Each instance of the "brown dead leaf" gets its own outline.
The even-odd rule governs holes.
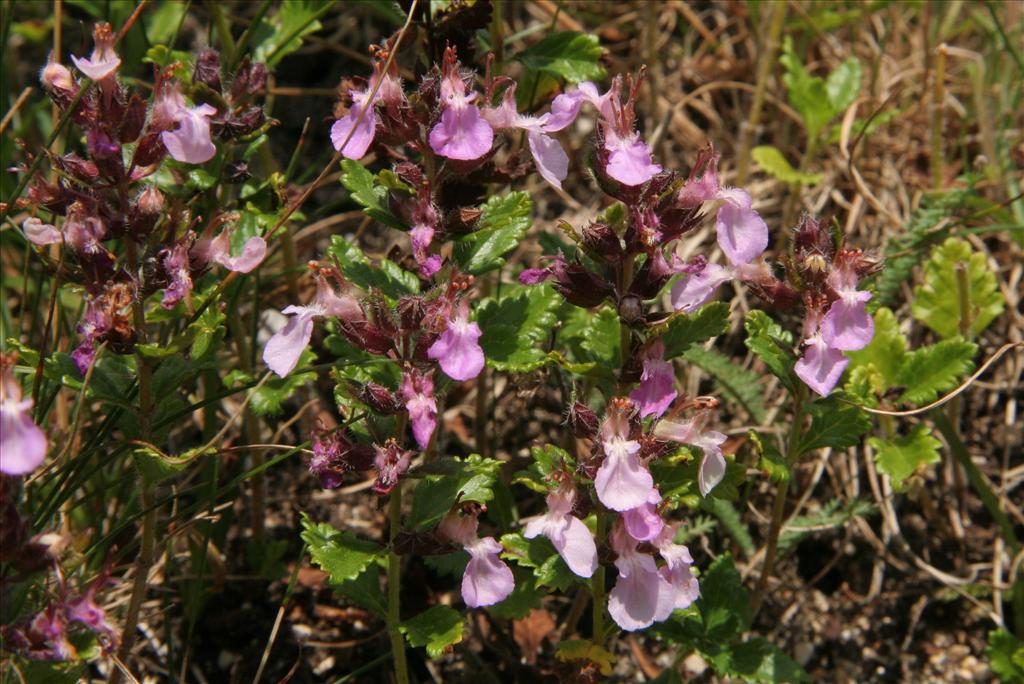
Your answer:
[[[537,654],[544,639],[555,630],[556,624],[549,612],[543,609],[534,609],[524,618],[513,621],[513,638],[519,646],[527,663],[531,665],[537,663]]]

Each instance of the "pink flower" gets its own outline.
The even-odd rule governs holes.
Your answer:
[[[670,298],[673,308],[691,314],[712,299],[719,286],[734,278],[734,272],[731,268],[708,262],[701,271],[691,274],[675,283],[670,291]]]
[[[657,511],[655,506],[661,501],[661,497],[657,489],[651,488],[647,502],[641,506],[622,512],[621,519],[629,535],[639,541],[650,541],[659,535],[665,527],[665,523]]]
[[[259,265],[265,257],[267,248],[266,240],[259,236],[252,236],[244,244],[241,252],[237,257],[231,256],[231,237],[235,227],[229,225],[215,238],[211,240],[205,240],[196,245],[194,251],[199,258],[206,262],[217,262],[229,270],[242,273],[249,273]]]
[[[558,488],[547,496],[548,512],[527,524],[523,536],[530,539],[543,535],[551,541],[572,572],[581,577],[588,578],[592,576],[598,565],[596,544],[592,535],[582,520],[571,514],[575,496],[572,486]]]
[[[676,601],[674,588],[658,569],[652,556],[637,551],[637,541],[628,534],[621,524],[616,524],[609,537],[610,546],[618,555],[615,564],[619,572],[617,581],[608,598],[608,610],[614,621],[624,630],[631,631],[642,629],[668,618],[674,609]]]
[[[822,321],[821,328],[822,337],[832,348],[844,351],[856,351],[862,349],[869,344],[874,334],[874,323],[864,304],[873,297],[870,292],[856,290],[859,278],[856,268],[859,259],[847,257],[845,253],[840,253],[833,262],[833,267],[827,278],[828,285],[832,287],[838,295],[838,299],[834,301]]]
[[[289,306],[282,310],[283,314],[291,316],[285,326],[271,337],[265,348],[263,358],[269,368],[281,377],[285,377],[293,371],[303,351],[309,344],[315,319],[324,316],[332,316],[348,320],[354,320],[363,318],[362,309],[354,298],[344,295],[338,296],[324,278],[320,277],[316,293],[311,303],[307,306]]]
[[[436,426],[437,406],[434,396],[433,370],[421,375],[417,370],[412,370],[405,373],[399,391],[400,396],[405,402],[415,439],[420,448],[426,450]]]
[[[504,93],[502,103],[499,107],[483,109],[483,116],[495,130],[512,129],[526,130],[528,143],[538,171],[542,177],[555,187],[561,188],[561,182],[567,176],[569,159],[559,142],[546,134],[562,128],[549,126],[552,116],[549,112],[539,117],[524,116],[517,112],[515,102],[516,85],[512,84]]]
[[[485,359],[478,341],[482,333],[477,323],[469,321],[468,307],[463,303],[442,334],[428,349],[428,357],[438,361],[443,371],[454,380],[463,381],[475,378],[483,368]]]
[[[374,445],[375,452],[374,466],[377,470],[377,477],[373,489],[376,494],[383,496],[389,494],[397,485],[400,479],[409,469],[413,452],[401,449],[395,439],[391,438],[385,442],[384,446]]]
[[[468,606],[473,608],[489,606],[503,601],[514,590],[514,577],[511,570],[499,557],[504,548],[492,537],[478,538],[477,533],[478,519],[474,516],[461,516],[456,513],[451,513],[439,524],[439,530],[442,535],[461,545],[470,556],[463,578],[461,588],[463,599]]]
[[[673,610],[685,610],[700,596],[699,583],[691,570],[693,559],[686,546],[676,544],[673,542],[677,526],[665,526],[660,534],[653,542],[658,549],[659,553],[666,563],[659,571],[662,576],[674,589],[674,599]]]
[[[796,362],[794,370],[803,382],[820,396],[827,396],[834,388],[839,381],[849,361],[840,350],[830,346],[820,331],[804,340],[806,346],[802,358]]]
[[[633,131],[627,136],[621,137],[612,133],[608,135],[604,147],[610,152],[606,171],[608,175],[623,184],[629,186],[637,186],[647,182],[662,170],[662,166],[652,163],[652,153],[648,145]]]
[[[31,399],[22,399],[21,388],[14,376],[15,357],[13,356],[0,357],[0,472],[14,476],[26,474],[32,471],[40,465],[46,456],[47,446],[46,436],[33,421],[30,412],[33,403]]]
[[[336,120],[332,126],[330,134],[333,146],[348,159],[357,160],[363,157],[374,140],[379,117],[375,110],[377,104],[381,102],[397,105],[405,101],[400,81],[395,74],[383,72],[383,62],[377,61],[372,75],[365,90],[350,90],[352,101],[348,114]]]
[[[411,229],[409,234],[412,245],[414,257],[419,265],[420,274],[425,278],[431,278],[441,267],[442,261],[440,255],[431,255],[428,251],[435,233],[435,229],[426,224],[417,224]]]
[[[161,302],[162,307],[169,310],[175,307],[177,303],[187,297],[193,289],[193,282],[191,278],[188,249],[184,243],[179,243],[164,251],[162,258],[162,264],[170,280]]]
[[[211,139],[210,118],[218,111],[213,107],[205,103],[195,107],[187,107],[183,96],[177,83],[165,82],[158,87],[157,99],[154,105],[152,125],[165,129],[160,133],[161,140],[171,156],[177,161],[193,164],[199,164],[210,160],[216,153],[216,148]]]
[[[34,244],[41,246],[63,242],[63,235],[56,227],[50,224],[45,224],[39,219],[35,217],[29,217],[23,222],[22,227],[27,239]]]
[[[716,223],[716,229],[719,246],[733,265],[749,263],[762,254],[767,247],[769,235],[767,225],[757,212],[753,210],[750,196],[746,191],[736,188],[723,188],[716,194],[716,199],[724,200],[718,212]]]
[[[632,407],[627,400],[624,404],[614,402],[609,406],[601,432],[601,436],[604,459],[596,474],[594,482],[599,500],[611,510],[624,511],[642,506],[647,502],[654,485],[652,475],[641,462],[638,454],[641,448],[639,442],[629,439],[629,415]]]
[[[670,362],[664,360],[664,344],[659,337],[642,352],[643,366],[640,385],[630,394],[630,398],[638,407],[641,418],[651,415],[661,416],[676,397],[677,393],[673,388],[675,377],[673,366]]]
[[[444,74],[441,84],[441,98],[443,108],[440,121],[431,129],[429,136],[430,144],[435,153],[451,159],[469,161],[478,159],[489,152],[493,143],[494,134],[492,128],[483,117],[479,108],[471,103],[476,97],[476,92],[467,93],[466,85],[459,71],[454,49],[449,47],[446,51],[444,62]]]
[[[94,28],[94,49],[88,59],[72,56],[71,60],[78,69],[89,78],[95,81],[101,81],[114,74],[120,65],[121,61],[114,50],[114,36],[108,23],[98,23]]]
[[[688,420],[680,422],[667,420],[661,421],[655,426],[654,435],[685,444],[690,444],[699,448],[704,452],[698,473],[698,487],[702,495],[706,497],[710,492],[724,477],[727,465],[721,447],[727,439],[725,435],[716,431],[704,431],[703,426],[709,414],[702,412]]]

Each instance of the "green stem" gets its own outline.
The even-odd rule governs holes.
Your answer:
[[[784,520],[786,499],[790,482],[793,475],[792,470],[799,457],[799,446],[801,439],[804,414],[803,394],[799,387],[794,397],[794,414],[786,444],[787,477],[780,483],[776,492],[766,549],[760,575],[752,601],[752,619],[756,616],[763,604],[769,580],[772,574],[777,557],[777,547]]]
[[[225,54],[226,60],[228,64],[234,64],[236,49],[235,42],[231,34],[229,26],[220,3],[224,0],[216,0],[208,5],[218,34],[222,49]]]
[[[254,542],[262,543],[265,537],[266,481],[264,473],[260,471],[252,478],[252,501],[251,522]],[[243,370],[251,376],[254,370],[246,330],[237,306],[229,306],[227,320]],[[250,444],[260,443],[259,425],[256,418],[247,406],[243,414],[243,428]],[[251,463],[254,468],[258,468],[265,463],[264,451],[254,448],[251,452]]]
[[[399,629],[401,620],[400,603],[401,579],[401,557],[394,551],[394,543],[401,526],[402,483],[400,479],[390,495],[389,508],[389,534],[391,545],[388,556],[387,578],[388,592],[387,627],[390,638],[395,668],[395,676],[398,684],[409,684],[409,678],[404,638]]]

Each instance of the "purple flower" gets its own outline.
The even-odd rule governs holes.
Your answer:
[[[727,465],[721,447],[727,439],[725,435],[716,431],[704,431],[703,427],[708,415],[702,411],[689,420],[680,422],[667,420],[659,422],[655,427],[654,435],[685,444],[690,444],[699,448],[704,452],[698,473],[698,486],[702,496],[707,496],[710,492],[724,477]]]
[[[39,219],[35,217],[29,217],[23,222],[22,227],[27,239],[34,244],[40,246],[59,243],[63,242],[63,234],[54,226],[49,224],[45,224]]]
[[[99,299],[91,298],[87,302],[85,315],[76,327],[77,332],[81,335],[82,339],[79,345],[71,354],[73,360],[81,375],[85,376],[95,357],[96,345],[96,340],[106,334],[113,326],[113,320]]]
[[[806,345],[803,355],[796,363],[794,369],[796,373],[805,384],[822,397],[827,396],[834,388],[839,381],[849,361],[838,348],[830,346],[820,331],[803,341]]]
[[[604,459],[596,474],[594,481],[599,500],[611,510],[624,511],[642,506],[648,501],[651,491],[654,487],[653,478],[638,456],[641,448],[639,442],[629,439],[629,413],[632,409],[628,401],[623,404],[613,403],[609,406],[601,432],[601,443],[604,454]]]
[[[177,126],[174,130],[165,130],[160,134],[161,140],[171,156],[177,161],[193,164],[199,164],[210,160],[216,153],[216,148],[211,139],[210,118],[218,111],[213,107],[205,103],[195,107],[187,107],[183,96],[177,83],[165,81],[158,89],[158,96],[154,105],[153,120],[154,125],[167,129]]]
[[[616,524],[609,537],[610,546],[618,555],[615,564],[619,574],[615,586],[608,596],[608,610],[614,621],[624,630],[631,631],[642,629],[668,618],[676,605],[675,589],[658,569],[652,556],[637,551],[637,540],[631,537],[621,524]]]
[[[504,93],[502,103],[499,107],[483,109],[483,116],[495,130],[518,129],[526,131],[528,143],[538,171],[542,177],[555,187],[561,189],[561,183],[567,175],[569,158],[559,143],[547,134],[563,128],[556,119],[554,125],[550,123],[553,119],[550,113],[537,117],[521,115],[516,109],[515,100],[516,85],[512,84]]]
[[[312,333],[314,321],[317,317],[332,316],[351,321],[363,318],[362,309],[354,298],[344,295],[339,296],[322,276],[318,276],[318,287],[312,302],[307,306],[289,306],[282,310],[283,314],[291,316],[285,326],[271,337],[264,350],[263,358],[269,368],[281,377],[285,377],[293,371],[304,349],[308,346]]]
[[[767,225],[757,212],[753,210],[750,196],[746,191],[736,188],[723,188],[716,195],[716,199],[724,200],[717,214],[716,229],[719,246],[733,265],[749,263],[762,254],[767,247],[769,235]]]
[[[114,50],[114,36],[108,23],[97,23],[94,28],[94,49],[89,58],[82,58],[72,55],[71,60],[78,69],[89,78],[95,81],[101,81],[114,74],[120,65],[121,61]]]
[[[468,307],[463,303],[448,324],[444,332],[428,349],[428,357],[438,361],[443,371],[454,380],[463,381],[475,378],[483,368],[485,359],[478,341],[482,333],[477,323],[469,321]]]
[[[659,417],[664,413],[678,394],[673,388],[675,377],[673,366],[670,362],[664,360],[664,346],[663,341],[659,338],[649,344],[642,353],[643,369],[639,386],[629,395],[631,400],[638,406],[641,418],[651,415]]]
[[[391,438],[386,441],[384,446],[374,445],[375,453],[374,466],[377,470],[377,477],[373,489],[376,494],[383,496],[389,494],[398,483],[400,478],[408,471],[413,453],[414,452],[401,449],[395,439]]]
[[[164,251],[162,259],[162,264],[170,280],[170,284],[166,289],[160,305],[166,309],[171,309],[190,294],[193,288],[193,284],[190,273],[190,263],[188,249],[185,244],[179,243]]]
[[[662,499],[657,489],[651,488],[647,502],[641,506],[622,512],[621,517],[626,530],[630,536],[639,541],[649,541],[660,535],[665,526],[664,521],[657,511],[656,506]]]
[[[437,420],[437,405],[434,397],[433,370],[422,375],[414,369],[403,374],[403,380],[398,392],[405,403],[405,407],[408,412],[414,436],[421,450],[426,450],[436,426]]]
[[[435,153],[451,159],[468,161],[478,159],[489,152],[493,142],[494,134],[490,125],[483,117],[479,108],[471,103],[477,97],[475,92],[467,93],[466,83],[459,71],[454,49],[450,47],[445,52],[443,78],[441,82],[441,98],[443,107],[440,121],[430,131],[429,142]]]
[[[673,308],[680,310],[688,314],[692,313],[711,300],[720,285],[733,279],[735,271],[731,268],[708,262],[701,271],[691,274],[675,283],[670,291],[670,298]]]
[[[30,412],[33,403],[31,399],[22,399],[21,388],[14,376],[15,357],[12,355],[0,357],[0,472],[14,476],[26,474],[32,471],[40,465],[46,456],[47,446],[46,436],[33,421]]]
[[[340,486],[344,472],[354,470],[366,470],[372,466],[377,451],[364,445],[355,443],[344,428],[328,431],[318,427],[314,432],[312,440],[313,456],[308,464],[309,472],[319,478],[322,487],[329,489]]]
[[[598,565],[596,544],[590,531],[582,521],[571,514],[576,493],[570,485],[555,490],[547,496],[548,512],[527,524],[523,536],[530,539],[543,535],[551,541],[572,572],[581,577],[588,578],[592,576]]]
[[[466,605],[473,608],[489,606],[503,601],[514,590],[514,577],[510,568],[498,557],[504,548],[492,537],[478,538],[477,533],[478,521],[475,516],[461,516],[456,513],[451,513],[438,525],[441,534],[456,543],[461,545],[470,556],[462,581],[461,592]]]

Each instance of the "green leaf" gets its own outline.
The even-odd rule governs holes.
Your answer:
[[[598,311],[597,315],[589,314],[589,325],[581,342],[581,347],[590,360],[596,361],[605,368],[616,368],[620,367],[621,342],[620,321],[617,313],[608,306]]]
[[[565,450],[550,444],[531,448],[532,462],[527,468],[516,473],[513,483],[522,484],[539,493],[546,493],[558,485],[553,477],[553,473],[566,471],[573,472],[575,468],[575,461]]]
[[[253,59],[257,62],[265,62],[271,69],[285,56],[299,49],[302,44],[302,37],[322,28],[318,19],[334,5],[333,0],[290,0],[279,5],[276,14],[269,18],[264,18],[253,33],[253,43],[255,47]]]
[[[781,482],[789,479],[791,472],[785,458],[772,440],[767,439],[755,430],[751,430],[748,434],[751,441],[759,458],[757,467],[766,473],[772,482]]]
[[[481,207],[482,213],[476,230],[455,240],[454,258],[462,272],[478,275],[500,267],[504,264],[504,255],[518,245],[525,235],[531,224],[532,201],[528,193],[519,191],[501,197],[497,196],[492,197]]]
[[[815,140],[823,128],[835,114],[829,99],[825,81],[807,72],[801,60],[794,52],[792,38],[787,35],[784,40],[783,51],[778,59],[784,68],[783,82],[786,87],[790,104],[797,110],[804,122],[808,140]]]
[[[952,389],[968,374],[974,369],[973,358],[977,351],[977,345],[958,338],[940,341],[936,344],[906,353],[898,371],[895,386],[905,387],[899,401],[917,406],[924,405],[936,399],[940,393]]]
[[[1004,629],[989,631],[988,642],[985,652],[988,657],[992,671],[1001,681],[1007,683],[1024,681],[1024,643]]]
[[[960,333],[960,305],[957,269],[961,267],[966,270],[968,306],[968,314],[971,321],[970,336],[974,337],[981,333],[1004,309],[1003,297],[998,288],[995,273],[988,267],[986,257],[983,253],[975,252],[967,241],[960,238],[949,238],[933,252],[924,269],[924,282],[915,289],[911,307],[912,315],[943,338],[950,338]]]
[[[531,572],[518,569],[514,570],[514,589],[508,597],[496,605],[491,606],[487,609],[493,616],[503,619],[520,619],[526,617],[532,610],[540,607],[542,599],[547,595],[548,591],[539,585],[537,579]]]
[[[857,58],[851,57],[843,62],[827,76],[825,85],[828,97],[829,104],[833,112],[837,115],[844,112],[856,99],[860,90],[863,71],[862,66]]]
[[[665,360],[674,358],[680,355],[693,345],[701,343],[726,332],[729,327],[729,305],[724,302],[713,302],[702,307],[692,314],[678,313],[672,315],[668,320],[651,331],[651,335],[661,335],[665,350]]]
[[[386,551],[374,542],[360,539],[351,533],[338,531],[327,523],[314,523],[306,513],[302,513],[302,527],[301,538],[308,546],[313,562],[328,574],[331,582],[336,584],[355,579],[378,559],[384,557]]]
[[[941,458],[940,452],[941,442],[930,434],[928,427],[920,422],[908,435],[892,439],[870,438],[869,443],[876,452],[875,459],[880,471],[888,475],[897,487],[907,478],[923,466],[939,462]]]
[[[150,447],[143,447],[134,449],[133,454],[135,464],[143,478],[149,484],[154,485],[177,476],[184,472],[195,460],[203,456],[215,456],[217,452],[215,448],[195,448],[186,451],[179,456],[168,455]]]
[[[345,277],[358,287],[366,291],[378,289],[391,299],[396,300],[406,295],[418,293],[419,281],[415,274],[405,271],[391,261],[383,258],[376,268],[357,246],[342,235],[333,235],[326,254],[336,257]]]
[[[308,383],[315,381],[317,376],[315,372],[293,372],[289,376],[282,378],[274,374],[255,391],[249,405],[254,414],[261,416],[278,415],[283,411],[283,404]],[[312,364],[315,359],[315,355],[311,350],[307,349],[301,353],[297,367],[301,368]]]
[[[863,349],[848,354],[851,361],[848,367],[850,382],[854,381],[854,373],[857,369],[871,367],[872,389],[878,396],[899,384],[898,376],[906,354],[907,340],[899,330],[898,323],[891,309],[881,307],[874,313],[874,335],[870,343]]]
[[[174,2],[161,4],[155,7],[153,11],[145,15],[145,31],[147,39],[150,44],[167,44],[174,38],[174,34],[186,11],[186,5]]]
[[[777,647],[760,637],[756,637],[743,642],[731,645],[710,657],[708,662],[720,677],[737,677],[748,682],[770,683],[781,682],[804,682],[812,681],[800,665]]]
[[[477,311],[477,322],[483,333],[479,342],[489,366],[497,370],[521,373],[532,371],[547,363],[547,355],[538,345],[545,343],[550,337],[557,321],[555,311],[560,301],[553,289],[545,285],[532,287],[514,286],[504,286],[501,301],[490,298],[483,301]],[[505,296],[505,288],[509,288],[509,293]]]
[[[769,370],[780,380],[781,384],[792,393],[797,385],[793,369],[795,362],[792,355],[782,349],[779,343],[792,343],[792,337],[787,338],[781,327],[760,310],[753,310],[748,313],[745,322],[745,329],[747,336],[744,342],[747,347],[762,360]]]
[[[448,606],[442,605],[436,605],[417,616],[399,624],[398,628],[405,636],[409,644],[414,647],[425,646],[429,657],[438,658],[463,639],[463,617],[459,612]]]
[[[173,50],[165,45],[155,45],[148,49],[142,60],[145,63],[151,63],[164,68],[175,62],[178,66],[174,70],[174,75],[185,83],[190,83],[194,65],[194,59],[191,53],[183,51]]]
[[[703,500],[703,507],[716,516],[725,530],[736,543],[745,558],[749,558],[754,554],[755,550],[754,542],[735,507],[728,501],[720,498],[710,497]]]
[[[517,54],[514,59],[523,64],[526,68],[559,76],[572,83],[603,78],[606,73],[600,63],[602,50],[597,36],[573,31],[565,31],[551,34]]]
[[[517,532],[501,536],[501,543],[505,550],[501,557],[514,561],[521,566],[533,569],[538,583],[563,591],[567,590],[578,581],[583,582],[567,566],[553,545],[546,537],[540,536],[528,540]]]
[[[193,335],[190,350],[190,355],[193,360],[197,360],[203,357],[208,351],[217,349],[224,336],[224,325],[226,318],[225,313],[217,306],[208,306],[190,327],[190,331]]]
[[[699,610],[706,637],[712,640],[727,642],[740,635],[747,627],[752,617],[749,593],[742,583],[742,579],[730,554],[723,554],[713,561],[700,578],[701,595],[696,604]]]
[[[344,596],[353,604],[375,613],[381,617],[385,616],[387,611],[386,598],[381,588],[381,574],[380,565],[383,561],[379,559],[370,565],[354,579],[343,581],[332,586],[336,592]]]
[[[764,387],[761,381],[763,376],[736,364],[732,359],[714,350],[706,350],[700,346],[692,346],[682,354],[683,358],[708,373],[714,380],[716,384],[728,398],[742,406],[750,415],[756,424],[763,425],[767,419],[767,410],[763,396]]]
[[[414,490],[410,522],[419,529],[431,527],[441,520],[457,502],[469,502],[486,503],[494,497],[493,487],[500,465],[499,461],[474,454],[464,459],[446,457],[431,462],[416,473],[422,477]]]
[[[797,453],[802,455],[814,450],[827,447],[838,449],[849,447],[858,444],[861,436],[871,428],[871,421],[869,415],[859,407],[840,401],[838,397],[832,396],[827,399],[813,403],[809,411],[813,419],[808,429],[802,434]]]
[[[372,173],[356,160],[344,159],[341,163],[342,172],[341,183],[351,194],[352,199],[362,206],[365,214],[389,226],[405,231],[407,227],[393,214],[386,208],[387,192],[386,188],[376,183]]]
[[[855,499],[844,504],[841,499],[832,499],[825,503],[819,511],[794,518],[783,528],[780,537],[778,547],[781,552],[790,548],[800,540],[809,534],[820,531],[839,527],[855,517],[865,517],[877,512],[877,506],[863,499]]]
[[[782,182],[812,186],[821,182],[822,174],[815,174],[801,173],[790,164],[781,151],[772,146],[757,146],[751,152],[752,159],[760,165],[762,169]]]

